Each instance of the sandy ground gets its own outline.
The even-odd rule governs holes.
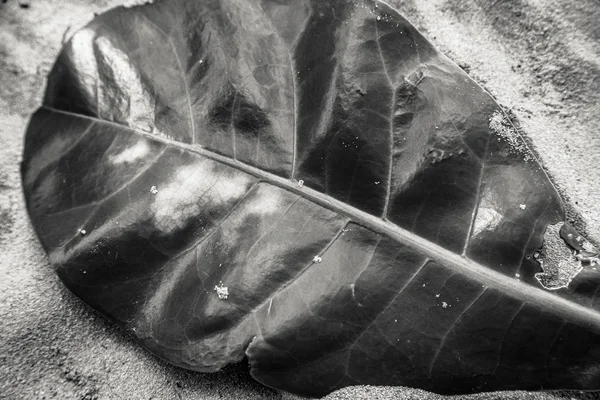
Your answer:
[[[126,335],[69,293],[54,274],[29,224],[23,202],[18,171],[23,137],[29,115],[39,106],[45,83],[44,78],[61,47],[61,40],[101,11],[123,2],[114,0],[45,0],[31,1],[3,0],[0,4],[0,203],[0,399],[274,399],[293,400],[298,398],[264,388],[248,377],[246,365],[232,366],[217,374],[192,373],[166,364],[140,348]],[[596,165],[600,152],[600,5],[597,0],[390,0],[439,47],[508,108],[541,157],[553,179],[574,206],[572,217],[585,224],[591,237],[600,238],[600,195],[597,190],[600,172]],[[438,399],[443,397],[416,390],[401,388],[352,387],[332,394],[327,399]],[[575,392],[547,394],[515,392],[467,397],[473,399],[600,399],[599,395]]]

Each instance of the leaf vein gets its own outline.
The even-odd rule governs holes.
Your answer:
[[[181,60],[171,36],[169,35],[160,27],[153,21],[143,14],[141,14],[144,18],[147,21],[156,29],[166,37],[174,55],[178,68],[180,72],[180,77],[184,86],[188,108],[189,120],[192,137],[192,144],[196,144],[196,131],[195,122],[189,86],[183,66]]]
[[[530,301],[534,296],[538,303],[552,304],[559,315],[580,321],[600,328],[600,323],[595,312],[544,290],[514,279],[462,256],[420,237],[415,234],[388,221],[355,208],[324,193],[312,189],[306,186],[301,188],[290,180],[204,148],[183,143],[164,137],[133,129],[114,122],[62,110],[55,109],[46,105],[43,108],[65,115],[69,115],[76,118],[92,120],[111,126],[116,126],[122,129],[152,140],[174,146],[189,151],[256,177],[269,183],[292,193],[299,194],[314,203],[345,216],[354,222],[377,233],[383,234],[425,255],[440,264],[452,269],[474,277],[487,286],[493,287],[524,301]]]
[[[429,378],[431,378],[434,365],[441,351],[445,346],[446,340],[448,336],[458,325],[462,319],[471,308],[483,295],[486,291],[487,287],[482,290],[480,294],[473,299],[459,315],[452,324],[447,330],[442,339],[438,348],[431,361],[429,371]]]

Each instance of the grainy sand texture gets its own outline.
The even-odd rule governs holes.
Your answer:
[[[113,0],[3,0],[0,6],[0,399],[299,399],[262,387],[248,376],[247,365],[232,366],[217,374],[192,373],[166,364],[144,350],[130,338],[68,292],[54,274],[28,221],[21,192],[19,166],[23,138],[29,115],[40,105],[46,75],[61,47],[61,42],[99,12],[124,2]],[[439,48],[489,91],[512,115],[543,161],[550,175],[573,205],[570,218],[585,226],[592,238],[600,238],[600,170],[597,166],[600,153],[600,1],[591,0],[389,0]],[[329,395],[327,399],[440,399],[444,397],[415,390],[400,388],[351,387]],[[576,392],[545,394],[514,392],[462,397],[476,399],[591,399],[600,396]]]

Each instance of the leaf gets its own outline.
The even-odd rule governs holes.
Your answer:
[[[214,371],[248,356],[253,377],[266,385],[315,397],[352,384],[407,385],[447,394],[500,389],[597,389],[599,385],[600,327],[597,271],[588,263],[565,280],[559,265],[545,272],[533,253],[551,245],[567,248],[556,227],[565,220],[564,204],[532,152],[493,99],[386,3],[376,1],[258,0],[171,0],[129,9],[118,8],[96,18],[66,45],[50,75],[43,107],[33,115],[27,132],[22,170],[25,196],[32,223],[59,276],[73,293],[132,333],[142,345],[169,362],[198,371]],[[564,286],[548,292],[539,274],[560,274]]]

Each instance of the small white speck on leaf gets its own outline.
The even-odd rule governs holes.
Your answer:
[[[397,318],[396,320],[395,318],[394,322],[398,322]]]
[[[380,181],[375,181],[375,185],[379,185],[380,183]]]
[[[158,190],[156,186],[152,186],[150,189],[150,192],[154,195],[156,195],[158,192]]]
[[[527,206],[525,205],[527,204],[520,204],[519,208],[522,210],[525,210]]]
[[[86,233],[87,233],[85,229],[81,229],[80,232],[80,234],[83,235],[81,236],[86,235]]]
[[[515,277],[520,278],[520,274],[518,272],[517,274],[516,272]]]
[[[381,16],[378,15],[376,18],[378,21],[381,20]]]
[[[313,258],[313,262],[316,263],[320,263],[322,262],[322,258],[318,255],[317,255]]]
[[[217,293],[219,299],[224,300],[225,300],[228,298],[229,294],[228,287],[224,286],[221,281],[218,286],[217,284],[214,288],[214,289]]]
[[[440,294],[436,294],[436,298],[439,298],[440,296]]]
[[[304,185],[304,180],[299,180],[298,183],[298,185],[301,189]]]
[[[450,305],[448,303],[444,301],[443,303],[442,301],[442,308],[446,308]]]

